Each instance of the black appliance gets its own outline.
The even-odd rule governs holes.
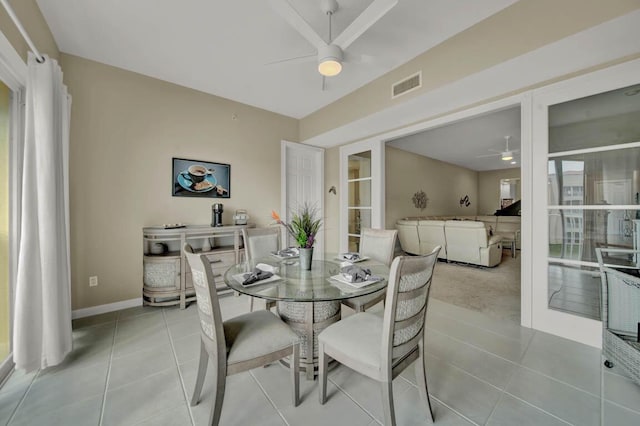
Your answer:
[[[223,204],[219,203],[216,203],[212,205],[212,222],[211,226],[214,227],[219,227],[223,226],[222,221],[223,208]]]

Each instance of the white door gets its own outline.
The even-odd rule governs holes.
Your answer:
[[[282,189],[281,208],[283,221],[289,223],[294,212],[300,207],[306,203],[316,208],[322,216],[324,205],[324,149],[298,143],[282,141],[281,147]],[[316,238],[314,258],[321,258],[324,251],[324,229],[322,226]],[[295,245],[288,235],[285,240],[288,246]]]
[[[532,129],[533,176],[532,195],[532,228],[543,232],[533,232],[532,299],[532,324],[534,328],[594,346],[601,347],[600,281],[595,249],[609,246],[633,248],[631,219],[639,216],[640,208],[634,195],[640,191],[640,143],[637,139],[637,123],[640,117],[640,96],[636,96],[640,81],[640,59],[543,88],[533,92]]]

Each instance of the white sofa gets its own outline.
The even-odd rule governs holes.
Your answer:
[[[483,222],[470,220],[450,220],[402,219],[396,222],[400,244],[404,252],[416,255],[425,255],[429,253],[437,246],[442,246],[438,257],[441,259],[469,263],[485,266],[495,266],[500,263],[502,254],[501,237],[488,235],[488,229]]]
[[[497,235],[489,236],[484,223],[477,221],[456,221],[453,220],[445,222],[445,229],[447,245],[447,260],[474,264],[491,267],[498,265],[502,257],[502,247],[501,243],[502,237]]]
[[[396,228],[398,231],[398,240],[403,251],[410,254],[419,255],[421,254],[420,247],[420,242],[418,236],[418,231],[417,229],[419,221],[410,219],[399,219],[396,224]]]
[[[410,254],[419,255],[425,255],[431,253],[433,249],[437,246],[441,247],[438,258],[447,260],[445,229],[444,230],[445,221],[439,220],[420,220],[402,219],[397,221],[396,226],[398,230],[398,237],[403,251]]]

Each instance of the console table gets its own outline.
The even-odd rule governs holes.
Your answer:
[[[256,225],[234,225],[218,227],[212,227],[208,225],[188,225],[183,227],[168,229],[164,227],[143,227],[143,305],[162,306],[179,305],[182,310],[186,307],[187,302],[195,301],[195,292],[193,288],[190,269],[182,250],[183,244],[188,243],[198,252],[205,254],[209,258],[216,281],[216,288],[219,294],[231,292],[222,278],[226,269],[242,261],[244,252],[242,237],[242,229],[246,227],[252,227]]]

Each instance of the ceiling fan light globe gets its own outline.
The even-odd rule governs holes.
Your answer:
[[[342,69],[342,56],[343,58],[342,50],[338,46],[330,44],[318,50],[318,71],[322,76],[330,77],[338,75]]]
[[[509,161],[513,159],[513,153],[510,151],[506,151],[502,153],[501,159],[504,161]]]
[[[342,66],[340,62],[334,59],[326,59],[319,63],[318,68],[319,73],[324,76],[329,77],[335,76],[339,74],[342,70]]]

